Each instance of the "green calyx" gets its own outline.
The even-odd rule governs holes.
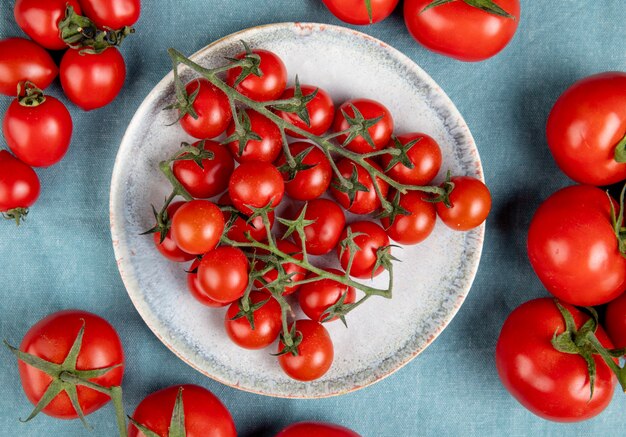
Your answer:
[[[252,130],[250,118],[245,110],[236,110],[236,116],[238,123],[236,123],[235,131],[220,143],[224,145],[234,142],[237,142],[238,146],[238,157],[242,156],[249,141],[262,141],[262,137]]]
[[[17,86],[17,97],[18,101],[21,106],[30,107],[36,107],[42,104],[47,100],[42,90],[38,88],[35,84],[29,81],[27,81],[22,84],[20,81]]]
[[[186,437],[185,416],[184,412],[183,393],[184,387],[179,387],[172,415],[168,429],[167,437]],[[130,416],[127,417],[133,425],[147,437],[160,437],[160,435],[153,431]]]
[[[396,151],[393,155],[389,163],[385,168],[385,172],[387,172],[397,164],[401,164],[410,169],[413,169],[415,166],[411,160],[408,155],[408,151],[417,143],[422,140],[422,137],[417,138],[408,142],[409,143],[403,144],[397,137],[393,136],[392,138],[393,142],[392,149]]]
[[[452,204],[450,200],[450,195],[455,188],[455,184],[451,180],[451,171],[447,171],[446,179],[442,185],[443,192],[439,194],[434,197],[423,199],[432,203],[442,203],[448,208],[452,208]]]
[[[369,129],[378,123],[383,117],[382,115],[371,119],[366,119],[358,109],[352,104],[350,104],[350,108],[352,109],[354,116],[349,116],[346,111],[342,109],[342,114],[350,127],[350,131],[343,144],[343,148],[359,136],[363,138],[372,149],[375,149],[375,144],[369,132]]]
[[[466,4],[470,6],[481,10],[494,15],[514,20],[516,20],[515,16],[509,13],[497,4],[492,0],[433,0],[430,4],[425,7],[420,13],[426,12],[427,10],[457,1],[462,1]]]
[[[245,41],[240,41],[244,47],[245,53],[242,59],[230,58],[225,58],[229,61],[240,64],[241,71],[235,81],[234,86],[236,87],[249,76],[252,75],[259,77],[263,77],[263,73],[260,68],[261,59],[259,55],[253,52]]]
[[[373,23],[373,14],[371,0],[364,0],[364,1],[368,15],[370,25],[371,24]]]
[[[353,170],[349,179],[339,179],[332,184],[334,188],[341,192],[345,193],[348,197],[349,201],[349,207],[351,207],[356,199],[356,195],[360,192],[369,192],[368,188],[358,180],[358,170],[355,164],[353,162]]]
[[[200,90],[200,85],[198,82],[198,85],[194,91],[190,94],[188,94],[185,87],[179,89],[177,86],[177,93],[176,91],[177,100],[176,102],[163,108],[165,110],[177,109],[179,113],[178,117],[171,125],[178,123],[181,119],[187,115],[191,116],[193,119],[197,119],[198,115],[193,106],[194,103]],[[175,79],[180,80],[176,74]]]
[[[299,153],[293,157],[294,161],[293,165],[286,163],[277,168],[281,173],[285,173],[287,177],[286,181],[288,182],[293,180],[297,175],[300,171],[310,170],[309,169],[313,168],[318,164],[305,164],[304,160],[313,149],[315,146],[311,145],[311,146]]]
[[[400,205],[401,195],[397,190],[387,208],[383,209],[379,215],[378,213],[378,218],[389,218],[389,226],[393,225],[398,216],[406,216],[410,215],[410,212]]]
[[[614,157],[617,162],[622,163],[626,163],[626,134],[618,143],[615,148],[614,153]]]
[[[296,76],[295,83],[294,96],[285,103],[281,103],[273,106],[274,109],[285,112],[294,113],[308,126],[310,126],[310,115],[306,105],[313,100],[319,91],[319,89],[315,89],[311,94],[304,96],[302,92],[298,76]]]
[[[0,213],[4,219],[15,221],[16,225],[19,226],[25,219],[29,212],[29,208],[25,208],[17,207],[19,208],[14,208],[7,211]]]
[[[270,300],[270,296],[268,298],[255,304],[250,304],[249,299],[247,301],[243,298],[238,301],[239,312],[233,317],[230,320],[234,321],[245,317],[253,331],[255,330],[254,316],[254,312],[264,306]]]
[[[624,220],[624,204],[626,189],[626,184],[625,184],[620,194],[619,207],[619,213],[616,212],[612,198],[608,192],[607,193],[609,200],[611,212],[611,220],[612,224],[616,237],[618,241],[618,247],[620,252],[622,256],[626,257],[626,229],[623,222]]]

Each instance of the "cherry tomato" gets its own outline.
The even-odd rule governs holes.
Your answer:
[[[325,199],[315,199],[308,202],[306,207],[305,220],[314,220],[314,223],[304,227],[306,248],[308,253],[312,255],[323,255],[332,251],[337,245],[346,223],[345,215],[341,207],[331,200]],[[301,239],[297,232],[293,234],[296,245],[301,245]],[[300,215],[302,208],[295,214],[296,218]]]
[[[192,104],[192,108],[198,118],[194,118],[191,114],[187,113],[180,119],[181,127],[189,134],[198,139],[214,138],[220,135],[225,131],[232,119],[232,112],[228,98],[223,92],[216,87],[206,78],[201,78],[190,81],[186,86],[186,91],[189,96],[198,91]]]
[[[345,437],[361,437],[359,434],[347,428],[333,424],[318,422],[300,422],[291,425],[283,429],[276,437]]]
[[[588,77],[577,82],[561,95],[555,104],[548,119],[547,128],[547,137],[551,152],[562,171],[576,182],[598,186],[613,184],[626,179],[626,163],[615,161],[615,148],[622,140],[626,140],[626,73],[618,72],[609,72]]]
[[[242,297],[248,285],[249,280],[248,276],[249,264],[246,255],[238,248],[227,246],[220,246],[204,255],[198,268],[198,273],[199,284],[205,295],[217,302],[228,303],[232,302]]]
[[[436,203],[437,214],[448,227],[457,231],[465,231],[473,229],[481,225],[486,219],[491,209],[491,196],[489,191],[485,184],[476,178],[464,176],[451,177],[451,181],[455,186],[449,197],[452,206],[448,207],[442,202]]]
[[[139,19],[140,13],[140,0],[79,0],[85,14],[100,28],[120,29],[126,26],[131,26]]]
[[[106,320],[92,313],[76,310],[66,310],[49,315],[31,327],[23,339],[20,348],[23,352],[34,355],[44,360],[57,364],[63,363],[76,339],[80,329],[84,324],[84,332],[75,370],[93,370],[120,365],[101,376],[88,380],[105,387],[120,386],[124,371],[124,355],[121,342],[115,330]],[[37,404],[50,384],[58,379],[19,360],[18,366],[24,392],[33,405]],[[108,403],[110,399],[107,395],[81,385],[76,387],[80,407],[85,415],[92,413]],[[73,419],[79,417],[66,392],[62,391],[41,411],[50,416],[65,419]]]
[[[294,126],[319,137],[329,130],[333,122],[335,111],[333,102],[329,94],[321,88],[309,85],[301,85],[302,96],[306,97],[316,92],[315,96],[306,105],[309,118],[309,122],[304,121],[299,115],[293,112],[276,111],[279,116]],[[286,89],[279,100],[285,100],[293,98],[295,94],[295,87],[291,87]],[[290,130],[286,130],[287,134],[295,138],[305,138],[305,137]]]
[[[112,102],[122,89],[126,75],[126,69],[124,60],[118,49],[113,46],[98,54],[80,54],[80,50],[68,49],[61,60],[60,71],[60,79],[63,90],[68,99],[84,110],[88,111],[102,107]]]
[[[356,292],[354,287],[346,285],[328,278],[324,278],[315,282],[304,284],[300,287],[299,296],[299,304],[304,313],[313,321],[322,322],[328,314],[327,311],[332,305],[336,304],[343,295],[345,295],[343,303],[348,304],[355,302],[356,298]],[[344,272],[334,269],[324,269],[327,271],[343,277]],[[338,320],[334,317],[327,322]],[[309,277],[315,277],[315,274],[310,274]]]
[[[171,236],[171,229],[168,230],[165,237],[161,242],[161,232],[156,232],[152,234],[154,243],[158,251],[166,258],[174,262],[186,262],[195,258],[195,256],[181,250],[174,241]],[[168,206],[167,211],[168,218],[171,219],[179,208],[185,203],[183,202],[173,202]]]
[[[454,1],[424,10],[434,0],[405,0],[404,5],[404,13],[405,23],[411,35],[421,44],[431,51],[463,61],[482,61],[495,55],[505,48],[513,37],[517,29],[520,17],[520,5],[519,0],[494,0],[495,4],[515,18],[508,18],[484,11],[478,7],[468,5],[466,1]]]
[[[412,134],[398,135],[397,140],[404,146],[413,141],[417,141],[406,153],[414,168],[410,168],[401,163],[397,163],[387,170],[388,167],[391,163],[392,155],[388,154],[381,156],[382,167],[386,170],[386,174],[395,180],[405,185],[413,185],[420,186],[429,184],[437,175],[441,167],[442,161],[442,155],[439,146],[435,140],[426,134],[418,133],[410,133]],[[394,148],[395,142],[391,141],[387,148]]]
[[[19,99],[15,99],[10,105],[5,114],[3,122],[3,132],[7,144],[16,157],[29,165],[37,167],[47,167],[60,161],[66,153],[70,144],[72,133],[73,123],[69,112],[63,103],[51,96],[46,96],[44,101],[33,106],[20,103]]]
[[[340,205],[349,211],[356,214],[369,214],[381,207],[381,201],[377,194],[372,180],[369,174],[363,167],[345,158],[337,163],[337,168],[344,177],[349,180],[356,169],[358,182],[365,187],[368,191],[357,191],[352,204],[347,193],[340,191],[336,187],[339,183],[338,179],[335,177],[331,186],[331,193]],[[382,196],[388,196],[389,185],[377,176],[376,180]],[[380,166],[372,161],[368,161],[372,166],[382,172]]]
[[[231,414],[218,398],[208,390],[200,386],[187,384],[180,386],[172,386],[152,393],[141,401],[132,416],[135,421],[144,426],[159,436],[170,436],[170,426],[179,391],[182,387],[182,400],[185,423],[184,436],[189,437],[236,437],[236,429]],[[144,437],[143,433],[137,429],[135,425],[131,422],[128,427],[129,437]]]
[[[527,302],[513,311],[506,320],[496,346],[496,364],[501,381],[508,391],[525,407],[535,414],[546,419],[562,422],[571,422],[589,419],[603,411],[611,401],[616,382],[612,372],[599,355],[593,355],[597,370],[594,393],[590,400],[590,383],[587,365],[583,358],[575,354],[564,353],[555,349],[551,343],[553,336],[562,333],[565,329],[563,317],[552,299],[542,298]],[[564,305],[571,313],[578,329],[589,317],[573,307]],[[606,347],[611,348],[612,344],[603,329],[599,327],[596,333],[598,340]]]
[[[281,151],[283,142],[281,133],[278,127],[273,121],[253,110],[247,109],[245,113],[250,122],[250,130],[259,136],[261,140],[249,139],[244,146],[243,153],[240,153],[240,142],[239,140],[228,143],[228,146],[232,154],[238,162],[248,162],[253,161],[272,162],[277,158]],[[235,132],[235,125],[233,120],[227,128],[227,135],[230,136]]]
[[[348,225],[344,230],[340,238],[341,241],[345,240],[348,235],[348,229],[354,234],[361,234],[354,237],[355,244],[360,248],[354,256],[353,263],[349,272],[351,276],[363,279],[369,279],[379,275],[385,268],[381,265],[374,270],[376,263],[379,249],[381,249],[389,246],[389,239],[383,228],[371,221],[359,221]],[[347,271],[348,264],[351,252],[348,247],[343,251],[341,245],[337,248],[337,252],[342,268]]]
[[[187,288],[194,298],[204,305],[210,307],[214,308],[223,307],[229,304],[226,302],[218,302],[209,297],[204,291],[201,286],[200,282],[198,278],[198,270],[200,263],[200,259],[195,259],[188,271],[187,276]]]
[[[279,364],[285,373],[292,378],[301,381],[311,381],[321,378],[330,368],[332,364],[334,356],[334,349],[332,341],[328,332],[320,323],[311,320],[304,319],[295,321],[295,327],[299,337],[301,337],[301,341],[297,347],[297,356],[290,352],[284,353],[278,357]],[[278,353],[282,352],[284,348],[282,340],[278,346]]]
[[[333,15],[339,19],[347,23],[357,25],[366,25],[380,22],[389,16],[393,11],[399,2],[399,0],[371,0],[371,17],[368,11],[365,0],[323,0],[323,2]]]
[[[615,348],[626,348],[626,294],[622,294],[621,296],[609,303],[606,310],[604,327],[605,326],[609,336],[614,344]]]
[[[14,157],[7,150],[0,150],[0,212],[5,213],[12,214],[12,210],[28,208],[34,204],[39,196],[40,190],[40,184],[38,176],[33,169]],[[18,217],[22,215],[18,213]]]
[[[351,127],[344,113],[351,118],[359,117],[355,113],[353,106],[358,111],[365,120],[372,120],[378,117],[383,117],[372,126],[367,129],[374,146],[369,144],[361,134],[345,145],[345,148],[357,153],[363,154],[382,149],[389,143],[394,127],[394,123],[391,114],[387,108],[380,103],[373,100],[365,99],[354,99],[345,102],[342,104],[336,114],[333,125],[333,130],[338,133]],[[337,137],[337,141],[342,145],[347,139],[347,135],[344,134]]]
[[[236,242],[249,242],[249,240],[246,236],[247,233],[253,240],[261,242],[267,240],[267,234],[263,222],[263,218],[259,216],[254,218],[250,223],[247,223],[247,218],[238,216],[233,223],[227,233],[228,238]],[[219,205],[232,206],[232,202],[227,191],[220,198],[218,202]],[[273,211],[268,213],[268,217],[270,221],[270,228],[273,226],[275,215]],[[223,212],[226,223],[230,220],[231,213],[227,211]]]
[[[212,202],[205,200],[192,200],[181,206],[172,217],[171,226],[171,236],[179,248],[188,253],[196,255],[201,255],[214,249],[218,244],[225,226],[224,218],[220,209]]]
[[[322,195],[328,189],[333,175],[330,163],[323,151],[309,143],[305,142],[296,142],[289,145],[290,152],[294,158],[308,149],[310,149],[301,162],[305,166],[313,166],[297,171],[295,175],[290,181],[290,172],[286,163],[286,158],[284,154],[280,156],[275,164],[281,168],[287,194],[293,199],[305,201],[314,199]]]
[[[14,8],[14,16],[17,23],[22,30],[32,39],[44,48],[52,50],[59,50],[67,48],[66,43],[59,37],[59,22],[64,18],[67,5],[72,6],[77,14],[81,15],[81,9],[77,0],[16,0]]]
[[[548,291],[563,301],[580,306],[593,306],[606,303],[618,297],[626,288],[626,260],[620,252],[617,238],[613,228],[610,215],[611,201],[605,192],[600,189],[589,186],[571,186],[563,189],[554,194],[541,205],[533,217],[528,234],[528,254],[532,265],[539,278]]]
[[[436,221],[437,214],[435,205],[425,199],[427,194],[420,192],[414,191],[410,191],[405,194],[400,195],[399,202],[399,206],[408,211],[408,215],[399,214],[392,221],[390,217],[381,218],[382,225],[386,230],[388,235],[395,241],[401,244],[417,244],[425,240],[433,231]],[[395,191],[390,197],[395,196]]]
[[[307,270],[304,268],[290,262],[282,264],[285,274],[291,275],[289,282],[297,282],[303,280],[306,276]],[[299,261],[303,261],[303,255],[300,248],[287,240],[278,240],[276,243],[278,249]],[[278,272],[275,268],[262,275],[263,282],[259,280],[255,281],[254,285],[258,288],[264,291],[269,292],[264,286],[264,284],[270,284],[278,278]],[[300,287],[300,285],[295,285],[293,286],[285,286],[282,294],[286,296],[295,293]],[[256,270],[258,271],[262,270],[266,267],[266,263],[262,261],[257,261]],[[258,251],[263,254],[268,254],[264,251]]]
[[[267,101],[279,99],[286,88],[287,78],[287,72],[284,64],[280,58],[274,53],[266,50],[256,49],[251,52],[260,58],[259,68],[262,75],[250,74],[235,87],[235,83],[243,71],[240,67],[229,69],[227,75],[227,82],[229,86],[234,86],[237,91],[251,99],[257,101]],[[234,58],[241,59],[245,58],[245,53],[240,53]]]
[[[17,87],[20,82],[29,81],[33,83],[40,89],[45,89],[51,84],[58,74],[58,69],[49,53],[44,49],[35,43],[29,40],[21,38],[8,38],[0,41],[0,93],[13,97],[17,95]]]
[[[232,303],[225,315],[225,329],[230,339],[239,346],[246,349],[262,349],[272,344],[278,337],[282,328],[282,318],[281,307],[275,299],[263,293],[253,291],[250,294],[250,302],[252,306],[260,303],[266,301],[262,306],[254,311],[252,316],[254,325],[253,329],[250,322],[242,312],[242,308],[239,301]]]
[[[202,167],[192,160],[183,160],[175,161],[173,165],[173,171],[176,178],[191,195],[196,198],[209,198],[221,193],[227,188],[229,179],[234,169],[234,161],[232,156],[228,150],[222,145],[216,142],[208,140],[204,140],[192,144],[196,147],[200,147],[204,144],[203,149],[213,153],[213,159],[202,159]]]
[[[270,204],[274,207],[278,205],[282,199],[284,194],[284,183],[281,175],[275,167],[268,163],[260,162],[245,162],[235,169],[229,181],[229,193],[233,204],[238,210],[247,215],[251,215],[253,211],[251,208],[261,208]]]

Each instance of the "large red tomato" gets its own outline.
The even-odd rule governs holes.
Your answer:
[[[103,28],[119,29],[125,26],[131,26],[139,19],[140,13],[140,0],[79,0],[84,12],[98,27]]]
[[[234,161],[232,156],[226,147],[216,142],[207,140],[194,143],[195,148],[203,145],[203,149],[212,153],[213,157],[210,159],[203,159],[200,165],[192,160],[181,160],[173,162],[173,171],[176,178],[191,195],[196,198],[207,198],[215,196],[223,192],[227,188],[229,179],[234,169]]]
[[[285,428],[278,434],[274,437],[356,437],[362,437],[354,431],[339,425],[319,422],[300,422],[291,425]]]
[[[511,15],[507,17],[483,10],[484,1],[472,0],[455,0],[436,6],[424,11],[434,0],[404,0],[404,14],[406,26],[413,37],[431,51],[464,61],[479,61],[492,57],[501,51],[512,39],[517,29],[520,17],[520,5],[519,0],[493,0],[494,5]]]
[[[59,22],[64,18],[67,6],[72,6],[76,14],[81,15],[81,9],[77,0],[16,0],[14,8],[14,16],[17,23],[24,32],[31,38],[40,45],[51,50],[59,50],[67,48],[67,44],[59,37]]]
[[[339,19],[350,24],[361,25],[365,25],[380,22],[389,16],[398,4],[399,0],[370,0],[370,10],[368,11],[367,0],[322,0],[333,15]]]
[[[626,348],[626,292],[619,297],[609,303],[606,310],[604,326],[605,326],[609,336],[613,342],[615,347],[620,348]]]
[[[609,185],[626,179],[626,72],[609,72],[588,77],[577,82],[561,95],[553,107],[547,122],[547,137],[551,152],[562,171],[575,181],[582,184],[601,185]],[[620,143],[621,162],[617,162],[615,152]]]
[[[56,77],[58,73],[58,69],[49,53],[44,49],[35,43],[29,40],[21,38],[8,38],[0,41],[0,93],[13,97],[17,95],[17,87],[20,82],[29,81],[35,84],[38,88],[43,89],[47,88]]]
[[[40,184],[38,176],[33,169],[14,157],[7,150],[0,150],[0,213],[5,214],[9,218],[15,219],[19,224],[19,219],[27,214],[27,209],[35,203],[39,196],[40,190]]]

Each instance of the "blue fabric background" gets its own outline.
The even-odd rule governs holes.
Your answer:
[[[577,425],[558,425],[541,420],[525,410],[502,387],[495,371],[493,352],[500,327],[509,312],[524,301],[546,294],[526,259],[525,239],[530,217],[542,199],[571,182],[559,172],[548,151],[544,131],[546,117],[556,97],[575,80],[603,70],[626,70],[626,6],[623,0],[582,1],[522,1],[523,17],[514,42],[499,56],[480,64],[465,64],[430,53],[414,42],[405,30],[400,7],[386,22],[360,29],[400,49],[425,69],[447,92],[466,119],[478,143],[495,206],[488,222],[483,260],[472,291],[457,317],[431,347],[399,372],[372,387],[337,398],[309,401],[279,400],[241,392],[207,379],[179,360],[148,330],[129,300],[117,270],[110,241],[108,212],[109,182],[117,149],[128,122],[144,97],[170,69],[165,49],[171,46],[190,54],[220,37],[254,25],[297,20],[340,24],[318,0],[266,0],[244,1],[220,0],[145,0],[136,33],[123,44],[129,74],[122,94],[111,106],[88,114],[70,106],[76,129],[68,156],[57,166],[39,171],[43,188],[41,197],[25,224],[17,229],[10,222],[0,223],[2,311],[0,336],[16,344],[32,324],[51,312],[75,306],[95,312],[110,320],[120,333],[128,357],[124,384],[126,409],[129,414],[147,393],[172,384],[198,383],[216,393],[232,412],[241,436],[270,436],[288,423],[308,419],[324,420],[348,425],[365,436],[472,435],[553,435],[565,433],[615,435],[625,430],[626,398],[617,393],[608,410],[596,419]],[[7,350],[0,351],[3,371],[0,375],[0,435],[116,436],[112,409],[107,407],[88,417],[95,431],[88,433],[78,421],[63,422],[42,415],[26,425],[17,420],[28,415],[31,406],[22,393],[14,360]],[[23,34],[13,21],[12,1],[2,0],[0,15],[0,38]],[[0,112],[4,113],[10,99],[1,97]],[[57,83],[49,91],[63,97]]]

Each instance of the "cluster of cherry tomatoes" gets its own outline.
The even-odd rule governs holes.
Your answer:
[[[73,127],[72,119],[66,106],[58,99],[43,92],[58,75],[64,92],[69,100],[84,110],[92,110],[109,104],[119,93],[124,83],[126,72],[124,59],[116,47],[126,35],[132,32],[131,26],[138,20],[140,12],[140,0],[16,0],[14,7],[14,13],[17,24],[32,40],[17,37],[0,40],[0,93],[15,97],[4,116],[3,123],[3,134],[10,151],[0,151],[0,213],[19,222],[38,198],[40,191],[40,181],[32,167],[48,167],[57,163],[64,157],[70,145]],[[49,51],[56,51],[62,59],[58,68]]]
[[[512,39],[518,26],[521,13],[519,0],[404,0],[403,10],[406,27],[415,40],[431,51],[460,60],[472,62],[485,60],[495,55],[505,48]],[[322,0],[329,10],[339,19],[350,24],[361,25],[376,23],[385,19],[393,12],[400,0]]]
[[[545,298],[526,302],[511,314],[502,328],[496,351],[498,371],[505,386],[525,406],[539,416],[556,421],[578,421],[596,416],[609,405],[617,382],[626,390],[626,371],[619,368],[617,358],[624,355],[626,346],[626,236],[623,220],[624,208],[624,190],[618,202],[605,191],[596,187],[625,181],[626,175],[626,73],[609,72],[588,77],[574,84],[558,99],[549,116],[547,126],[548,144],[559,167],[573,180],[582,184],[563,188],[544,201],[533,217],[528,234],[528,254],[531,264],[544,286],[561,303]],[[602,321],[591,307],[597,307],[604,316]]]

